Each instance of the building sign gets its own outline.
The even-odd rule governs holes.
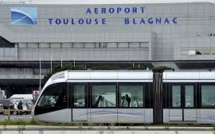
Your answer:
[[[20,25],[33,25],[37,24],[37,9],[34,7],[12,7],[11,10],[11,24]]]
[[[112,23],[111,20],[111,16],[114,15],[119,15],[119,23],[123,24],[124,25],[143,25],[147,24],[152,25],[158,25],[165,24],[163,25],[173,24],[177,24],[178,19],[176,16],[172,17],[165,16],[167,17],[156,17],[144,16],[146,9],[145,7],[116,7],[104,8],[106,7],[99,8],[95,7],[93,8],[87,8],[84,10],[84,14],[88,17],[84,18],[78,18],[74,16],[73,18],[48,18],[48,20],[47,20],[49,25],[106,25]],[[136,14],[140,15],[140,17],[120,17],[120,15],[124,15],[122,16],[129,15],[133,15]],[[97,15],[101,16],[100,18],[94,17]],[[142,13],[142,17],[141,15]]]

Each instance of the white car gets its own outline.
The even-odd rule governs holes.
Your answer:
[[[22,103],[22,109],[23,107],[22,111],[23,109],[22,115],[24,113],[28,114],[32,112],[31,111],[33,106],[33,101],[32,100],[24,99],[22,100],[13,99],[14,109],[17,110],[21,110],[19,109],[18,109],[18,105],[20,101],[22,101],[23,105]],[[12,113],[15,115],[16,115],[19,113],[16,111]]]

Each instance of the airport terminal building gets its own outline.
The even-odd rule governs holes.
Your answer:
[[[125,65],[132,64],[150,67],[165,65],[173,67],[176,69],[215,69],[215,4],[211,3],[203,2],[201,3],[173,3],[151,4],[116,4],[94,5],[42,5],[20,4],[0,4],[0,74],[0,88],[7,89],[10,93],[15,92],[21,92],[23,89],[30,90],[38,88],[39,80],[40,60],[43,75],[53,64],[68,63],[72,63],[90,66],[100,64],[118,64]]]

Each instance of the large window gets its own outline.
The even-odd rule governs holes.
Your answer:
[[[172,86],[172,107],[181,107],[181,86],[177,85],[173,85],[175,86]]]
[[[215,85],[202,85],[201,88],[201,103],[202,107],[215,107]]]
[[[107,108],[116,107],[116,86],[114,85],[92,85],[92,107],[101,108]]]
[[[143,107],[144,105],[144,92],[143,85],[120,85],[119,88],[119,98],[120,96],[119,101],[119,107]]]
[[[186,85],[185,88],[185,107],[187,108],[194,107],[194,86],[192,85]]]
[[[74,85],[74,107],[86,107],[85,101],[86,103],[85,98],[85,85]]]

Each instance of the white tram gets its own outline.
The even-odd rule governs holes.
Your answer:
[[[82,71],[65,71],[54,74],[45,84],[32,112],[34,119],[38,121],[61,123],[81,122],[90,123],[154,123],[155,114],[152,113],[154,108],[153,101],[157,98],[153,98],[153,72],[151,71],[93,71],[86,70]],[[163,123],[179,122],[200,123],[207,123],[211,124],[215,123],[215,72],[211,71],[169,71],[163,73],[163,88],[160,93],[163,97],[161,104],[163,108],[162,112],[162,117]]]

